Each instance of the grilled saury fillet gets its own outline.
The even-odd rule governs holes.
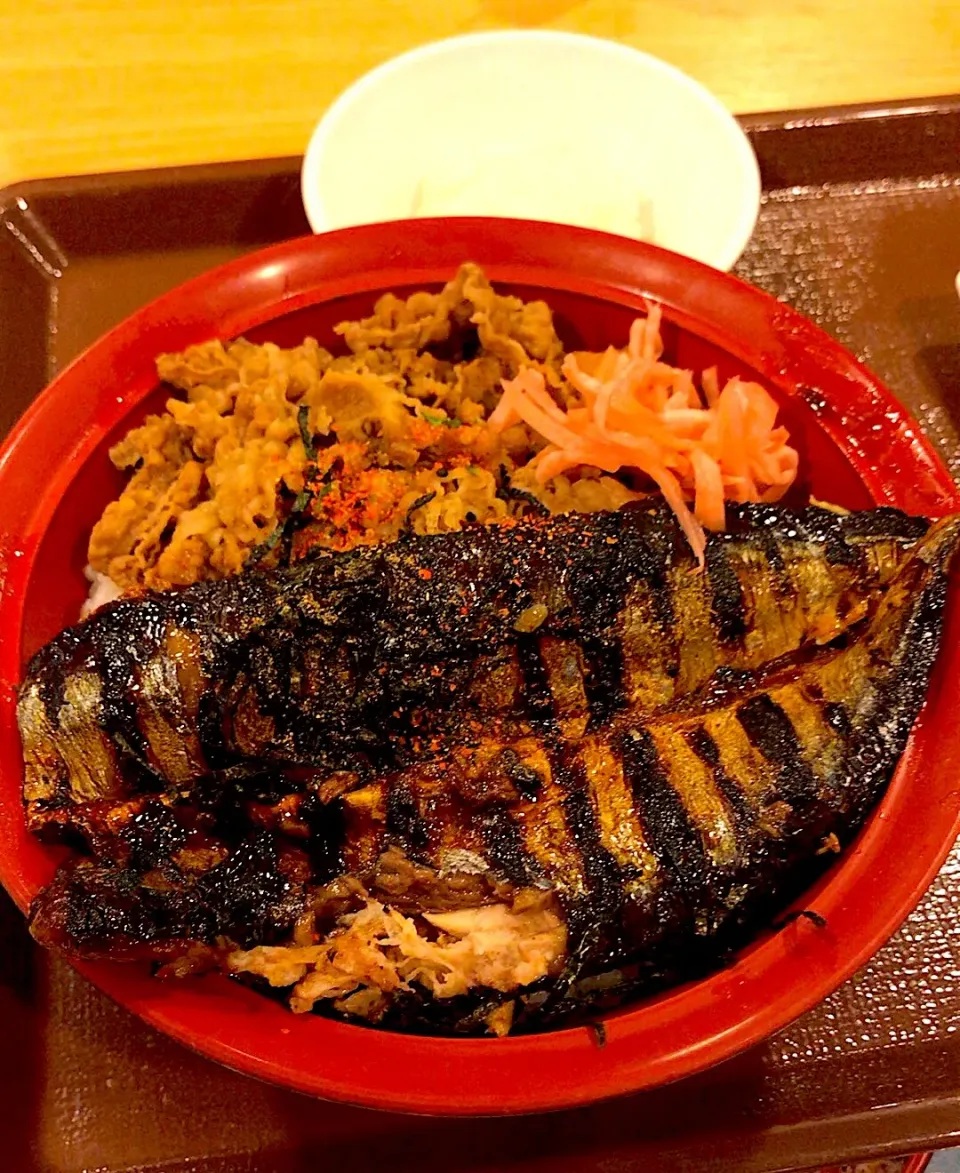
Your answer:
[[[956,518],[934,525],[885,509],[850,515],[749,506],[733,510],[731,532],[709,538],[705,571],[699,573],[671,515],[635,509],[523,522],[421,538],[111,605],[43,648],[28,669],[18,709],[26,764],[25,799],[32,828],[78,835],[94,856],[70,863],[34,907],[34,933],[85,955],[160,958],[179,970],[211,964],[293,991],[294,1009],[321,1007],[383,1023],[442,1030],[495,1030],[551,1022],[584,1003],[702,971],[754,929],[857,829],[888,781],[923,699],[938,643],[947,571],[960,531]]]

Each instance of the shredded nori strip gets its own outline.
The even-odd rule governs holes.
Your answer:
[[[306,512],[310,505],[319,501],[331,490],[332,486],[328,483],[322,484],[318,490],[306,487],[320,472],[314,464],[305,474],[305,487],[298,493],[286,518],[280,522],[266,539],[251,550],[244,567],[256,566],[282,539],[284,546],[279,565],[289,564],[292,539],[297,530],[306,524],[308,520]]]
[[[437,495],[436,490],[421,496],[412,503],[407,510],[400,531],[401,534],[412,534],[412,516],[415,511],[432,501]]]
[[[804,918],[808,920],[818,928],[823,929],[827,927],[827,920],[821,914],[809,909],[802,909],[789,912],[772,926],[775,932],[784,928],[798,920]]]
[[[250,552],[244,565],[250,567],[257,565],[277,545],[283,534],[284,525],[279,523],[263,542],[255,546]]]
[[[598,1049],[603,1049],[606,1045],[607,1039],[605,1025],[601,1022],[587,1023],[588,1028],[592,1033],[594,1037],[594,1041]]]
[[[315,465],[317,455],[317,450],[308,426],[309,410],[309,404],[301,404],[297,413],[297,419],[300,435],[308,461]]]
[[[314,491],[304,487],[298,494],[294,501],[291,511],[291,516],[301,513],[305,510],[310,502],[316,499]]]
[[[497,487],[496,496],[505,501],[516,500],[529,506],[533,511],[534,515],[547,517],[551,514],[549,508],[532,494],[527,491],[514,487],[510,481],[509,475],[505,466],[500,464],[499,473],[500,480]]]

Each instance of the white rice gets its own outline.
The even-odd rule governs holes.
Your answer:
[[[88,564],[84,569],[84,575],[91,584],[87,598],[81,608],[80,615],[81,619],[85,618],[105,604],[121,597],[123,593],[119,586],[108,576],[94,570]]]

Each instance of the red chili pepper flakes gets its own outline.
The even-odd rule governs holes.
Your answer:
[[[433,572],[428,568],[422,568],[418,570],[418,576],[425,580],[431,580]]]

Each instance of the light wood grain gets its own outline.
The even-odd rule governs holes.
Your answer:
[[[466,31],[509,26],[544,26],[617,38],[674,62],[713,89],[730,108],[738,112],[960,92],[960,0],[409,0],[0,0],[0,184],[36,176],[300,153],[316,118],[346,84],[373,65],[423,41]]]

